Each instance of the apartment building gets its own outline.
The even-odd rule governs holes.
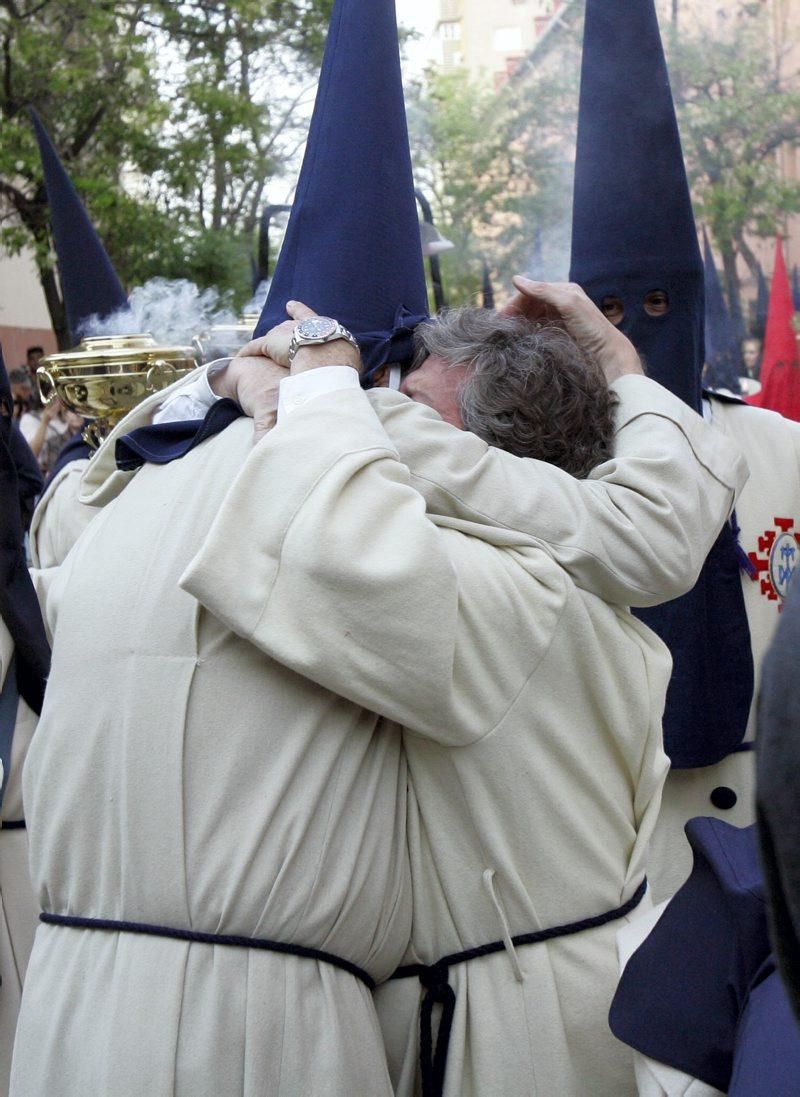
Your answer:
[[[491,0],[439,0],[440,8],[436,32],[441,45],[441,63],[445,70],[462,67],[475,76],[491,80],[497,88],[512,75],[518,65],[530,52],[566,4],[568,0]]]

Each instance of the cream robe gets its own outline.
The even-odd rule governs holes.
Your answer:
[[[414,932],[407,961],[433,962],[445,953],[603,913],[628,899],[640,881],[667,765],[661,746],[660,724],[670,660],[662,643],[627,612],[577,590],[539,539],[496,522],[425,514],[416,476],[410,475],[363,393],[350,389],[311,402],[279,426],[251,458],[251,475],[239,479],[223,505],[211,534],[181,580],[182,586],[234,630],[295,671],[403,724],[410,770],[409,841],[414,882]],[[617,1096],[635,1091],[630,1054],[608,1031],[606,1016],[617,977],[614,924],[581,935],[484,959],[450,972],[458,1000],[445,1085],[449,1095],[518,1094]],[[394,1079],[401,1094],[414,1091],[419,987],[410,980],[386,985],[378,994]],[[276,477],[293,481],[294,512],[273,505],[267,489]],[[732,502],[731,489],[719,487],[716,513],[702,539],[706,551]],[[416,417],[420,411],[393,393],[370,398]],[[340,460],[321,473],[315,456],[342,442]],[[743,474],[732,446],[719,474],[734,480]],[[686,436],[670,421],[673,447]]]
[[[713,454],[703,453],[702,438],[690,420],[677,432],[674,427],[687,412],[661,389],[639,377],[618,384],[623,407],[628,405],[627,415],[620,415],[621,427],[618,439],[618,459],[607,466],[598,485],[583,485],[576,491],[576,482],[548,465],[539,466],[537,502],[541,528],[547,515],[555,522],[553,541],[556,550],[565,545],[584,575],[619,584],[628,565],[633,571],[632,586],[645,592],[650,583],[656,593],[645,593],[646,600],[657,600],[657,585],[679,581],[674,564],[675,546],[683,541],[690,554],[697,541],[688,524],[692,494],[697,494],[687,470],[706,477],[708,492],[721,491],[720,469],[714,470]],[[498,472],[501,480],[506,475],[498,461],[509,462],[508,456],[487,450],[483,443],[457,431],[459,443],[466,446],[466,477],[496,495]],[[87,479],[94,492],[94,502],[110,499],[132,475],[112,473],[108,484],[101,473],[104,456],[106,476],[113,470],[109,462],[112,442],[94,463]],[[117,429],[117,434],[143,424],[160,402],[162,395],[151,398]],[[656,555],[639,557],[638,546],[649,531],[668,548],[663,561]],[[599,544],[620,546],[616,561],[610,564],[596,552]],[[680,529],[666,517],[672,509],[685,515],[686,529]],[[424,449],[429,460],[436,448],[430,445],[433,423],[427,421]],[[406,416],[433,414],[404,401]],[[521,476],[524,467],[528,485],[531,462],[516,462]],[[728,475],[735,480],[736,460],[729,455]],[[447,465],[451,462],[453,437],[447,439]],[[660,475],[661,483],[653,483],[653,473]],[[451,430],[432,416],[445,431]],[[515,496],[506,494],[506,505]]]
[[[429,510],[447,521],[450,517],[524,531],[539,541],[564,567],[579,587],[621,605],[655,605],[686,592],[698,578],[709,547],[708,528],[721,526],[749,472],[736,442],[721,439],[703,420],[666,389],[646,377],[628,375],[610,385],[619,401],[615,414],[614,458],[595,468],[586,480],[578,480],[549,463],[514,456],[489,446],[474,435],[444,423],[435,411],[387,389],[371,390],[368,397],[396,446]],[[80,502],[99,508],[118,494],[135,473],[117,470],[113,451],[118,436],[150,423],[161,404],[197,378],[191,374],[142,402],[118,424],[83,475]]]
[[[746,736],[747,742],[755,738],[756,710],[762,662],[776,626],[787,586],[781,582],[780,567],[794,565],[800,556],[795,536],[800,537],[800,424],[767,410],[712,399],[713,426],[719,438],[736,440],[746,458],[752,473],[736,504],[741,546],[755,559],[760,570],[755,581],[742,571],[742,582],[755,666],[755,689]],[[740,827],[754,822],[755,762],[753,751],[733,753],[716,765],[700,769],[671,771],[665,787],[662,810],[654,836],[648,872],[657,902],[671,896],[689,875],[692,865],[691,851],[683,831],[686,821],[697,816],[713,816]],[[737,802],[729,809],[716,808],[711,801],[711,792],[720,787],[733,791]],[[781,557],[781,547],[798,550],[795,556]]]
[[[88,459],[82,458],[69,463],[55,476],[37,505],[31,522],[30,535],[31,560],[35,568],[44,569],[60,565],[75,542],[98,511],[79,501],[81,478],[89,463]]]
[[[3,981],[0,990],[0,1097],[8,1092],[13,1044],[24,976],[38,923],[39,905],[34,896],[28,866],[28,841],[25,829],[13,828],[0,831],[0,975]],[[80,481],[89,461],[79,460],[69,464],[55,477],[35,509],[30,530],[30,543],[32,562],[36,568],[48,569],[60,564],[82,531],[98,511],[77,501]],[[20,700],[12,754],[12,768],[2,810],[2,823],[24,821],[22,798],[22,769],[36,725],[36,715]],[[0,620],[0,681],[4,680],[11,652],[11,638]]]
[[[8,1092],[12,1050],[23,981],[38,920],[38,906],[31,887],[28,869],[28,841],[25,829],[4,829],[0,828],[0,975],[2,982],[0,989],[0,1095]],[[36,716],[20,697],[11,758],[11,768],[2,807],[0,823],[8,821],[17,822],[23,819],[21,780],[22,767],[36,723]],[[0,619],[0,686],[5,682],[13,652],[13,641],[4,623]]]
[[[182,459],[162,468],[147,466],[93,522],[55,577],[46,604],[55,650],[44,710],[25,768],[24,787],[34,885],[43,909],[56,913],[137,921],[218,933],[268,937],[331,951],[383,979],[396,967],[407,945],[410,925],[410,885],[406,852],[406,766],[398,730],[362,707],[288,670],[236,635],[178,586],[178,577],[203,544],[230,484],[251,477],[252,422],[244,419]],[[10,1084],[14,1097],[189,1097],[390,1094],[391,1088],[371,994],[355,977],[321,961],[167,939],[40,925],[26,979]],[[269,494],[284,496],[287,514],[295,505],[293,483],[275,477]]]

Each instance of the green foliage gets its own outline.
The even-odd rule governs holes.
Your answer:
[[[750,236],[770,236],[784,226],[787,215],[800,211],[800,183],[782,178],[777,154],[783,145],[796,146],[800,140],[800,94],[796,74],[782,71],[781,59],[775,56],[767,13],[757,4],[746,5],[725,30],[705,31],[673,38],[670,56],[670,68],[697,218],[706,223],[723,259],[728,292],[735,311],[739,306],[740,288],[736,260],[741,255],[755,276],[759,266],[746,240]]]
[[[788,87],[776,69],[765,18],[761,15],[736,22],[726,36],[705,32],[676,40],[670,59],[688,167],[700,216],[709,222],[721,238],[734,236],[743,230],[770,235],[775,232],[782,211],[779,203],[795,190],[794,207],[800,199],[800,187],[782,188],[775,154],[782,144],[800,140],[800,90]]]
[[[266,180],[283,166],[298,142],[297,103],[313,84],[332,0],[80,0],[0,0],[0,42],[4,71],[0,86],[0,248],[11,253],[33,246],[56,332],[64,340],[63,310],[55,278],[47,206],[37,149],[26,108],[38,110],[104,241],[123,282],[131,287],[155,275],[187,277],[234,292],[238,304],[250,296],[250,252]]]
[[[537,229],[547,231],[551,239],[564,236],[561,227],[568,223],[571,198],[569,166],[574,147],[579,63],[575,35],[567,34],[564,41],[572,63],[521,73],[497,91],[460,70],[445,73],[429,72],[421,83],[407,91],[410,132],[416,179],[432,204],[438,229],[457,246],[441,258],[444,286],[450,303],[480,302],[483,256],[488,260],[495,289],[509,290],[511,275],[530,269],[537,246]]]

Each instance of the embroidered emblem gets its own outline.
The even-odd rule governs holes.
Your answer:
[[[787,594],[797,566],[800,561],[800,531],[795,531],[793,519],[775,517],[774,528],[766,531],[758,540],[758,551],[747,554],[755,569],[754,580],[760,582],[760,591],[768,600],[777,602],[779,612]]]

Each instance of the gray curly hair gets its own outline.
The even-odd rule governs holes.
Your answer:
[[[612,457],[616,395],[610,391],[599,364],[583,351],[565,331],[554,325],[535,325],[521,317],[504,317],[492,311],[467,307],[443,311],[433,322],[419,325],[416,330],[414,368],[431,354],[452,365],[468,365],[469,373],[459,392],[463,426],[490,444],[519,456],[536,458],[558,466],[578,478],[585,478],[595,466]]]

